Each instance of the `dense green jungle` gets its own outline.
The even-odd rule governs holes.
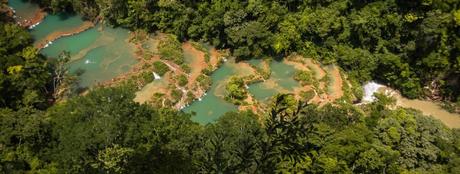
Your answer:
[[[0,173],[264,173],[437,173],[460,173],[460,0],[179,0],[0,0]],[[382,84],[371,93],[372,99],[367,101],[368,93],[366,86],[369,82]],[[436,106],[436,112],[426,112],[431,106]]]

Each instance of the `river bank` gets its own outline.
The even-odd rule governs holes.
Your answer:
[[[384,85],[373,82],[370,82],[364,85],[365,93],[366,93],[363,98],[363,102],[368,103],[374,101],[375,98],[372,95],[377,92],[384,94],[395,99],[396,101],[396,106],[401,107],[410,108],[421,111],[425,115],[438,119],[450,128],[460,128],[460,114],[452,113],[447,111],[441,107],[441,103],[435,101],[414,99],[408,99],[404,97],[397,91],[391,88]]]
[[[32,29],[36,26],[40,24],[45,18],[47,14],[48,13],[41,9],[39,9],[33,14],[35,14],[32,18],[28,19],[20,19],[18,22],[19,25],[26,28],[31,29]]]

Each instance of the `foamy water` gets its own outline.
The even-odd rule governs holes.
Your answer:
[[[363,86],[364,90],[364,95],[362,99],[363,103],[368,103],[374,101],[375,99],[374,93],[381,91],[388,96],[395,97],[397,105],[406,108],[410,108],[415,109],[421,111],[425,115],[432,116],[432,117],[440,120],[446,125],[451,128],[460,128],[460,114],[450,113],[443,109],[438,103],[434,101],[414,99],[408,99],[402,96],[399,92],[384,85],[379,84],[372,81],[367,83]]]
[[[154,78],[156,80],[162,79],[161,78],[161,76],[155,72],[153,72]]]
[[[378,92],[379,89],[384,86],[375,82],[372,81],[367,83],[363,86],[364,91],[364,95],[363,96],[362,101],[368,103],[373,102],[375,99],[374,93]]]

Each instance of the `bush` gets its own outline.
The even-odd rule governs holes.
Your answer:
[[[168,72],[169,71],[169,67],[164,63],[160,61],[157,61],[153,63],[153,67],[155,72],[159,74],[161,76],[162,76]]]
[[[181,67],[182,70],[187,73],[191,73],[191,69],[189,65],[185,64],[182,64]]]
[[[300,94],[303,101],[307,101],[307,102],[314,98],[315,94],[316,93],[312,90],[308,90],[310,91],[302,91],[301,94]]]
[[[309,85],[313,84],[313,76],[311,72],[307,71],[297,71],[294,76],[294,78],[295,80],[300,82],[303,85]]]
[[[173,102],[172,100],[172,102],[175,104],[181,100],[183,93],[181,90],[177,89],[173,90],[172,90],[171,94]]]
[[[182,74],[177,77],[178,85],[182,87],[188,84],[188,78],[184,75]]]
[[[212,71],[212,66],[208,66],[208,67],[202,70],[201,72],[206,75],[212,75],[210,74],[214,71]]]
[[[172,35],[167,35],[166,39],[164,39],[160,41],[158,46],[159,52],[161,56],[161,59],[172,61],[177,64],[181,66],[184,62],[184,56],[182,50],[181,44],[178,40],[176,36]]]
[[[143,82],[146,84],[154,81],[154,77],[152,73],[148,72],[143,72],[141,75]]]
[[[198,79],[196,79],[200,86],[205,89],[209,88],[211,85],[212,81],[210,77],[203,74],[200,75],[196,78]]]
[[[243,78],[232,76],[230,80],[226,86],[227,95],[226,96],[226,100],[227,100],[235,104],[241,104],[243,100],[247,98],[247,93],[248,93],[245,87],[245,84]]]

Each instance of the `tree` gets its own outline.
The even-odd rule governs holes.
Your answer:
[[[235,76],[234,76],[232,77],[231,77],[225,88],[227,93],[225,97],[225,98],[233,103],[237,103],[241,104],[243,100],[247,98],[247,92],[245,83],[243,78]]]
[[[31,106],[43,109],[47,107],[47,101],[46,101],[52,76],[50,75],[52,67],[50,66],[45,57],[39,54],[37,49],[33,48],[30,35],[26,31],[15,24],[5,23],[2,20],[0,28],[0,77],[3,77],[0,81],[0,107],[6,107],[16,109],[25,106]]]
[[[205,173],[252,173],[256,172],[257,166],[260,159],[260,140],[263,135],[263,131],[254,114],[250,112],[241,112],[239,113],[231,112],[224,115],[214,124],[207,125],[201,138],[199,149],[194,156],[197,158],[199,171]]]
[[[52,87],[53,91],[52,93],[55,100],[59,100],[73,95],[77,93],[78,84],[77,83],[77,77],[69,74],[68,70],[69,71],[67,63],[69,62],[70,58],[70,53],[68,52],[64,52],[59,55],[59,57],[54,64],[54,70]]]
[[[197,129],[196,124],[191,122],[189,116],[173,111],[160,109],[156,110],[145,105],[140,105],[133,101],[134,95],[132,89],[125,87],[96,89],[85,96],[73,98],[64,103],[56,105],[47,113],[53,127],[53,145],[49,150],[49,158],[56,162],[60,171],[86,172],[105,171],[113,171],[154,172],[165,173],[192,170],[191,156],[188,152]],[[177,163],[182,164],[179,168]]]

